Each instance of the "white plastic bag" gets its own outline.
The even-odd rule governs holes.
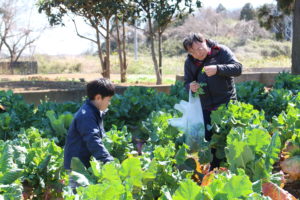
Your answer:
[[[199,96],[194,97],[192,94],[191,89],[189,92],[189,102],[187,102],[183,100],[179,101],[181,102],[173,107],[184,114],[181,118],[174,118],[169,120],[169,124],[180,129],[181,130],[185,133],[185,143],[190,147],[190,151],[192,152],[196,152],[200,150],[201,143],[202,144],[203,144],[205,132],[203,114],[202,108]]]

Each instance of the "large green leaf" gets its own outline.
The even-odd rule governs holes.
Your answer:
[[[177,166],[178,165],[184,164],[184,160],[185,161],[188,154],[187,149],[188,151],[188,146],[185,144],[183,144],[177,152],[175,156]]]
[[[265,160],[262,156],[261,158],[258,159],[254,161],[256,162],[251,163],[251,168],[253,173],[251,177],[252,180],[255,181],[262,179],[269,178],[271,173],[268,170],[265,166]]]
[[[281,145],[280,138],[277,132],[273,134],[272,139],[269,146],[266,151],[265,166],[268,171],[271,172],[272,168],[273,168],[273,164],[279,159],[279,155],[281,147]]]
[[[71,161],[71,167],[72,171],[74,171],[83,175],[91,182],[93,182],[94,181],[91,175],[84,165],[83,164],[79,159],[80,158],[74,157],[73,157]]]
[[[226,191],[228,199],[246,197],[253,192],[252,188],[252,184],[247,175],[240,176],[240,175],[238,176],[233,176],[229,181],[225,183],[224,187],[224,191]]]
[[[91,166],[91,170],[94,176],[96,176],[99,180],[101,177],[101,166],[100,162],[93,158],[92,162],[91,160],[90,162]]]
[[[189,179],[187,179],[181,182],[179,187],[176,191],[174,195],[172,196],[173,200],[200,200],[207,199],[207,196],[205,199],[205,196],[201,189],[196,183]]]
[[[201,143],[199,140],[200,144],[200,149],[198,153],[199,161],[201,164],[210,163],[212,161],[213,157],[212,152],[211,154],[211,149],[209,145],[209,142],[204,141],[204,138],[202,138]],[[223,157],[222,154],[220,157]],[[219,157],[218,155],[216,156]],[[218,151],[216,152],[218,153]]]
[[[19,167],[19,165],[24,165],[26,161],[27,151],[28,150],[24,147],[18,145],[14,145],[13,147],[14,155],[14,159],[16,163]]]
[[[229,171],[218,174],[214,174],[214,178],[211,183],[203,188],[212,199],[217,200],[230,200],[247,199],[251,196],[255,196],[260,197],[262,196],[259,194],[252,195],[254,194],[254,192],[252,188],[253,187],[252,183],[249,178],[244,171],[244,170],[239,169],[237,170],[238,174],[233,174]],[[260,199],[264,199],[262,198],[257,198]]]
[[[170,142],[165,146],[160,146],[162,145],[156,146],[155,145],[155,150],[153,152],[154,157],[158,160],[161,161],[168,161],[172,159],[175,155],[176,151],[175,153],[175,145],[172,141],[168,141]]]
[[[23,175],[23,170],[21,169],[10,169],[7,171],[2,175],[0,175],[0,184],[11,184]]]
[[[153,159],[150,163],[148,167],[143,173],[143,182],[147,183],[150,180],[152,180],[156,178],[156,176],[158,169],[158,165],[157,161]]]
[[[142,188],[142,171],[140,159],[132,157],[134,158],[129,158],[122,162],[124,163],[121,164],[121,168],[119,172],[123,180],[126,179],[126,180],[130,185]]]
[[[49,164],[51,157],[51,155],[47,155],[37,167],[37,168],[40,172],[44,172],[47,173],[47,171],[46,170]]]
[[[0,198],[1,200],[1,195],[3,200],[17,200],[22,199],[22,194],[23,188],[21,184],[20,183],[16,183],[14,184],[4,185],[0,185],[0,194],[1,192]]]
[[[260,128],[253,128],[255,129],[246,130],[247,140],[247,145],[248,145],[254,149],[254,151],[257,155],[259,153],[263,154],[267,148],[270,142],[270,136],[268,132],[264,129]]]
[[[250,162],[254,161],[255,157],[255,156],[252,150],[251,149],[245,142],[241,141],[234,141],[233,143],[228,145],[225,150],[227,160],[229,164],[230,168],[233,172],[236,172],[237,168],[247,169],[246,168],[247,164]]]
[[[97,200],[101,199],[110,200],[120,200],[122,199],[122,195],[125,193],[125,189],[123,185],[122,185],[120,181],[114,181],[112,182],[104,182],[100,184],[90,185],[89,186],[85,188],[81,187],[77,189],[79,196],[81,196],[80,199],[85,200]]]
[[[113,181],[119,181],[121,180],[119,172],[119,167],[117,167],[117,164],[113,162],[110,162],[104,165],[103,166],[101,172],[101,178],[106,180]]]
[[[1,155],[0,162],[0,172],[5,173],[7,170],[15,168],[15,165],[13,161],[13,149],[11,145],[7,144],[6,143],[3,149],[3,151]]]
[[[73,118],[73,114],[69,113],[65,113],[64,116],[64,126],[67,130],[69,128],[72,122],[74,117]]]

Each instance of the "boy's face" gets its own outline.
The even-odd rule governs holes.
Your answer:
[[[105,111],[108,107],[110,104],[111,98],[113,97],[109,96],[102,98],[102,96],[100,95],[96,95],[95,98],[96,107],[101,111]]]

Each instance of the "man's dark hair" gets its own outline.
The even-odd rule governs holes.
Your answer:
[[[188,51],[189,48],[191,48],[194,42],[199,42],[203,43],[201,42],[205,41],[205,39],[203,35],[199,33],[191,33],[186,37],[184,38],[183,42],[183,46],[186,51]]]
[[[104,98],[108,96],[113,96],[115,93],[115,88],[114,86],[109,79],[104,78],[100,78],[89,82],[87,85],[87,95],[90,100],[94,100],[95,96],[98,94],[99,94]]]

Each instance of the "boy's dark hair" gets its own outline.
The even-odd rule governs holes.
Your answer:
[[[201,42],[205,41],[205,39],[203,35],[199,33],[191,33],[186,37],[184,38],[183,42],[183,46],[186,51],[188,51],[189,48],[191,48],[194,42],[199,42],[203,43]]]
[[[114,86],[109,79],[104,78],[100,78],[89,82],[87,85],[87,95],[90,100],[94,100],[95,96],[98,94],[99,94],[104,98],[108,96],[113,96],[115,93],[115,88]]]

